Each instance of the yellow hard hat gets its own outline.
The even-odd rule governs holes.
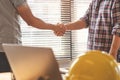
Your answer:
[[[101,51],[93,50],[94,51],[89,51],[85,53],[86,54],[80,56],[76,59],[73,62],[67,75],[66,76],[66,80],[120,80],[120,73],[119,68],[116,61],[115,61],[113,57],[106,53]]]

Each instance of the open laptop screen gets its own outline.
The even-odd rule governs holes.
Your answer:
[[[16,79],[17,80],[62,80],[59,70],[59,67],[57,62],[54,56],[53,52],[51,48],[40,47],[36,47],[26,46],[14,44],[3,44],[3,48],[5,52],[11,67]]]

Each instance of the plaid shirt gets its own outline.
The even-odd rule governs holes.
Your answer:
[[[84,22],[86,22],[88,27],[89,27],[88,40],[88,49],[93,50],[99,50],[109,52],[112,41],[113,35],[117,35],[120,36],[120,0],[93,0],[88,9],[86,13],[82,19],[86,21]]]

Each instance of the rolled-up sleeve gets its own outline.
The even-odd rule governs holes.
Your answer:
[[[85,22],[87,26],[85,27],[88,27],[90,23],[92,10],[92,2],[89,6],[89,7],[86,12],[84,16],[79,19],[84,21],[85,21]]]
[[[11,1],[16,8],[19,6],[24,4],[25,2],[26,4],[26,0],[11,0]]]
[[[113,11],[112,9],[113,17],[113,22],[114,26],[112,32],[113,35],[118,35],[120,38],[120,0],[116,0],[113,6]]]

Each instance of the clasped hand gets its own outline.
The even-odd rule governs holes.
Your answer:
[[[65,34],[66,30],[65,26],[63,25],[65,24],[57,24],[54,30],[54,34],[57,36],[63,36]]]

